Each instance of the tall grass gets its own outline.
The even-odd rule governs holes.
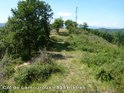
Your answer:
[[[56,64],[54,63],[50,63],[52,64],[36,64],[29,66],[31,67],[25,68],[21,68],[21,71],[20,69],[14,79],[17,84],[18,85],[22,86],[29,85],[34,82],[45,82],[50,77],[52,73],[57,73],[61,72],[62,74],[62,70],[61,67],[60,67]]]
[[[95,76],[97,80],[99,80],[103,82],[106,82],[111,83],[111,81],[114,87],[115,85],[115,88],[118,92],[123,93],[124,87],[124,69],[124,48],[122,47],[117,46],[112,44],[105,40],[90,33],[88,33],[86,34],[71,35],[69,38],[71,45],[70,43],[70,47],[71,47],[77,50],[81,50],[84,54],[82,57],[82,62],[88,66],[89,68],[94,69],[95,73],[94,76]]]

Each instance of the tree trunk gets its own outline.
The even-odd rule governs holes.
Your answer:
[[[59,34],[59,28],[56,29],[57,34]]]

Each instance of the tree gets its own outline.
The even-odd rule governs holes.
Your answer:
[[[0,27],[0,59],[2,59],[2,58],[5,53],[6,48],[5,43],[6,34],[7,34],[5,31],[4,27]]]
[[[91,29],[90,28],[90,33],[92,33],[98,36],[103,38],[109,42],[113,42],[114,38],[114,36],[108,32],[107,31],[103,31],[96,29],[95,30]]]
[[[17,9],[13,9],[11,10],[13,15],[11,15],[13,16],[8,18],[8,23],[7,21],[6,28],[10,31],[8,32],[13,33],[13,43],[12,41],[13,47],[9,48],[9,53],[16,55],[18,57],[22,57],[22,59],[27,60],[32,56],[32,52],[34,51],[38,51],[39,49],[40,48],[46,46],[47,42],[49,41],[50,29],[50,19],[51,19],[53,14],[51,9],[50,6],[43,1],[37,0],[26,0],[24,1],[19,1],[18,4]]]
[[[85,21],[82,26],[82,27],[84,30],[88,30],[88,25]]]
[[[119,32],[115,32],[114,35],[114,42],[118,44],[119,46],[124,45],[124,32],[122,31],[117,31]]]
[[[64,22],[62,18],[59,18],[55,19],[53,24],[53,28],[57,30],[56,31],[59,35],[59,29],[63,27],[63,24]]]
[[[65,23],[66,28],[68,29],[70,33],[74,33],[75,28],[77,27],[77,23],[71,20],[66,20]]]

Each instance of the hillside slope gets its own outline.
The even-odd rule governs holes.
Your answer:
[[[69,35],[67,31],[68,30],[61,30],[59,35],[53,32],[51,33],[51,37],[53,41],[58,43],[56,43],[52,44],[47,52],[48,55],[52,58],[55,63],[62,66],[64,70],[64,74],[58,73],[52,74],[50,78],[46,81],[42,83],[35,82],[30,85],[32,87],[40,87],[45,89],[32,89],[14,90],[10,90],[10,93],[118,93],[123,90],[124,79],[123,75],[124,75],[123,71],[124,67],[122,64],[124,64],[124,49],[112,44],[108,42],[102,38],[89,33],[85,31],[80,34],[74,35],[75,34]],[[10,79],[9,85],[13,84],[12,79]]]

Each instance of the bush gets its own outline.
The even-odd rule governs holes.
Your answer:
[[[102,65],[107,63],[108,64],[113,62],[116,60],[112,57],[110,57],[109,53],[99,53],[92,55],[93,54],[88,54],[84,57],[83,57],[82,61],[87,64],[89,65],[87,66],[94,66],[92,65],[96,66],[100,66],[98,67],[102,66],[104,66]]]
[[[69,47],[70,47],[77,50],[82,50],[88,52],[96,52],[96,53],[100,51],[105,47],[107,46],[107,45],[106,41],[104,41],[105,43],[104,44],[99,41],[103,40],[102,41],[104,40],[97,37],[96,36],[92,36],[94,35],[87,33],[89,34],[81,33],[83,34],[74,35],[70,35],[70,38],[69,36],[68,41],[71,41],[68,43],[70,43]],[[90,34],[90,38],[89,36]]]
[[[50,5],[49,5],[43,1],[37,0],[26,0],[24,1],[19,1],[17,7],[17,9],[11,9],[12,15],[12,16],[8,18],[8,20],[6,24],[6,29],[9,32],[7,36],[11,35],[10,36],[12,41],[11,43],[10,41],[11,45],[7,46],[9,55],[10,54],[13,55],[14,58],[18,58],[21,57],[23,61],[27,61],[30,60],[33,55],[32,54],[33,51],[37,52],[41,47],[45,47],[49,41],[50,29],[50,20],[52,17],[53,13],[51,8]],[[22,20],[25,19],[27,20]],[[7,40],[9,40],[8,38]]]
[[[108,72],[103,69],[104,70],[100,70],[100,71],[96,76],[96,78],[101,80],[102,81],[109,81],[113,79],[112,74],[111,76],[111,72]]]
[[[3,86],[7,87],[9,85],[6,84],[2,84],[4,85],[0,86],[0,93],[9,93],[9,89],[4,89]]]
[[[43,64],[39,63],[41,64],[35,64],[27,68],[24,68],[19,71],[19,74],[16,75],[14,79],[15,81],[15,83],[16,81],[18,85],[23,85],[23,86],[31,84],[33,82],[43,82],[47,80],[51,75],[53,73],[62,72],[60,68],[60,67],[55,64],[51,63],[52,64]]]
[[[104,48],[103,51],[100,52],[95,54],[87,53],[83,56],[82,61],[82,62],[86,64],[95,71],[96,75],[95,73],[96,79],[98,79],[102,81],[112,81],[112,82],[119,93],[123,93],[122,90],[124,90],[124,76],[123,78],[124,72],[124,53],[122,48],[119,48],[117,49],[113,47],[114,48]]]
[[[15,73],[15,69],[11,66],[7,66],[9,67],[5,67],[3,71],[4,75],[6,78],[9,78]]]
[[[114,38],[114,36],[109,33],[105,31],[93,30],[90,31],[90,32],[103,38],[109,42],[113,42]]]

